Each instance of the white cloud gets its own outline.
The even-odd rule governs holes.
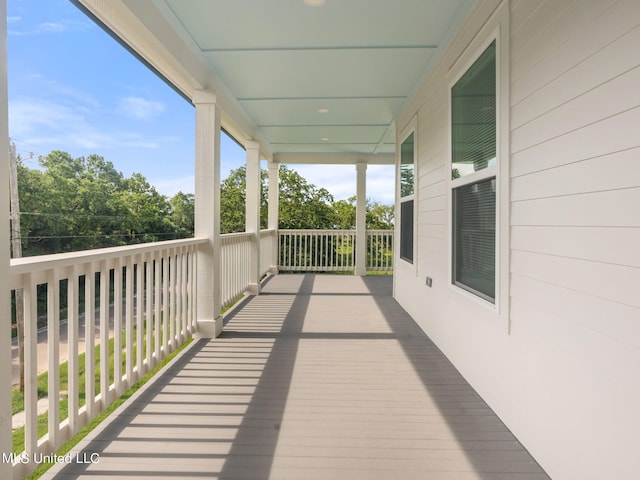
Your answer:
[[[30,99],[26,100],[14,100],[9,102],[9,125],[12,136],[21,137],[30,136],[43,129],[58,131],[82,124],[86,121],[83,116],[72,109],[64,105],[44,100]]]
[[[145,99],[141,97],[129,96],[119,100],[116,111],[126,117],[141,120],[148,120],[164,112],[166,108],[165,104],[159,101]]]
[[[11,137],[19,141],[48,151],[58,148],[66,150],[78,149],[88,149],[93,150],[118,147],[157,149],[166,140],[162,138],[154,139],[145,138],[131,131],[125,132],[121,131],[116,128],[105,128],[95,124],[91,117],[92,111],[81,105],[71,107],[62,103],[48,100],[30,99],[21,99],[9,101],[9,127]],[[171,141],[174,137],[167,137]]]
[[[311,183],[320,188],[325,188],[334,196],[335,200],[343,200],[356,195],[356,165],[290,165],[290,167],[298,172]],[[394,165],[370,165],[367,169],[367,198],[386,204],[393,204],[395,196],[394,187]]]
[[[195,176],[183,176],[185,177],[171,178],[150,178],[149,183],[154,186],[159,193],[170,198],[180,191],[184,193],[194,193],[195,189]]]
[[[37,30],[39,33],[59,33],[64,32],[68,30],[68,26],[62,23],[56,22],[46,22],[38,25]]]
[[[20,36],[27,36],[54,33],[62,33],[70,31],[84,30],[91,27],[91,23],[87,21],[64,20],[57,22],[47,22],[41,23],[33,27],[27,27],[26,25],[22,28],[29,28],[31,29],[17,30],[9,30],[7,35]],[[7,19],[7,23],[11,25],[16,24],[22,21],[22,17],[18,16],[9,16]]]

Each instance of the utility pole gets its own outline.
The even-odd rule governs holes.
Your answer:
[[[10,164],[10,208],[11,228],[12,250],[12,258],[18,258],[22,257],[21,233],[18,184],[17,177],[17,156],[14,142],[10,142],[9,152]],[[23,289],[16,289],[15,294],[17,336],[18,342],[19,364],[19,385],[20,391],[24,392],[24,314]]]

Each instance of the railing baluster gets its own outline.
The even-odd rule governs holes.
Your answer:
[[[170,296],[169,294],[170,306],[169,322],[170,328],[170,351],[173,351],[176,347],[176,275],[176,261],[174,249],[170,249],[170,256],[169,268],[170,276]]]
[[[114,384],[116,395],[120,396],[124,390],[123,386],[122,357],[123,353],[122,336],[122,310],[123,306],[122,283],[122,267],[120,258],[114,262],[114,300],[113,302],[114,308]]]
[[[180,345],[184,340],[184,333],[183,323],[184,317],[182,309],[182,284],[183,280],[182,275],[182,253],[179,248],[176,252],[176,297],[177,329],[177,340]]]
[[[156,357],[156,363],[161,362],[164,358],[161,349],[161,339],[162,335],[161,326],[161,258],[156,251],[153,256],[154,268],[154,311],[154,349]]]
[[[37,440],[37,284],[32,278],[31,274],[24,275],[24,327],[25,331],[24,352],[24,371],[25,387],[24,396],[25,418],[25,451],[30,456],[36,452]]]
[[[95,275],[91,264],[85,273],[85,371],[85,404],[87,415],[87,422],[95,417],[95,319]]]
[[[60,383],[59,369],[60,369],[59,345],[60,341],[60,306],[59,297],[60,293],[59,284],[59,280],[55,270],[51,269],[48,273],[47,278],[47,335],[48,357],[48,430],[49,447],[51,451],[55,451],[59,444],[60,408],[59,410],[60,391],[59,387]]]
[[[192,248],[191,252],[191,256],[190,289],[189,303],[190,307],[191,317],[191,324],[192,334],[196,329],[197,313],[195,299],[196,299],[197,283],[197,258],[198,254],[196,250]]]
[[[162,343],[163,345],[163,356],[167,356],[170,352],[169,347],[170,347],[169,334],[169,278],[168,251],[164,251],[162,262],[162,269],[163,273],[162,284],[162,317],[163,339]]]
[[[110,370],[109,365],[109,287],[110,289],[109,269],[105,261],[100,262],[100,315],[99,319],[100,351],[100,383],[101,405],[103,410],[109,405],[109,388],[110,384],[109,373]]]
[[[135,383],[133,371],[134,356],[133,349],[133,316],[134,308],[133,303],[134,291],[133,284],[134,280],[133,269],[133,256],[131,255],[126,258],[125,273],[125,354],[125,367],[127,379],[126,385],[128,389]]]
[[[153,258],[149,252],[146,256],[146,278],[145,285],[146,305],[145,314],[146,336],[146,349],[147,371],[154,367],[153,345],[152,341],[153,327]]]
[[[80,428],[78,415],[79,411],[79,362],[78,353],[79,331],[79,317],[78,278],[76,266],[71,265],[67,270],[68,283],[67,284],[67,332],[68,354],[68,388],[67,392],[68,404],[68,414],[70,431],[71,435],[76,434]]]
[[[140,256],[136,256],[134,263],[135,263],[136,291],[135,299],[136,325],[136,334],[135,338],[136,350],[136,381],[140,379],[144,373],[144,369],[143,365],[144,359],[144,344],[143,340],[144,336],[144,286],[143,282],[144,274],[144,259]]]

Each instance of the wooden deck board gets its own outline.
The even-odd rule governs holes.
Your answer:
[[[341,275],[279,275],[269,280],[260,296],[253,298],[231,315],[219,339],[202,340],[188,350],[174,365],[100,430],[79,444],[78,450],[100,453],[100,462],[92,465],[74,464],[55,467],[45,479],[131,478],[310,479],[542,480],[548,478],[535,461],[391,296],[391,277],[356,277]]]

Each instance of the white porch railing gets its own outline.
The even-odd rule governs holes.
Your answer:
[[[221,280],[221,301],[222,307],[228,306],[233,300],[244,292],[250,281],[250,252],[253,234],[249,233],[234,233],[232,234],[226,234],[221,236],[221,252],[220,256],[221,266],[220,276]]]
[[[278,230],[279,246],[279,270],[286,271],[328,272],[335,271],[351,271],[355,269],[356,235],[356,230]],[[386,271],[393,271],[392,256],[393,230],[368,230],[367,235],[367,270]]]
[[[367,270],[372,271],[393,271],[393,248],[394,230],[367,230]]]
[[[248,286],[253,281],[250,277],[250,263],[251,247],[253,235],[245,232],[221,235],[221,298],[222,308],[230,305],[238,296],[243,294]],[[265,275],[273,267],[273,246],[276,232],[272,230],[261,230],[260,235],[260,276]]]
[[[24,298],[25,352],[25,433],[24,450],[29,456],[53,452],[148,371],[188,338],[196,329],[195,304],[195,286],[198,245],[207,240],[190,239],[139,245],[17,259],[11,261],[11,289],[22,289]],[[48,372],[48,434],[39,439],[37,429],[38,319],[41,315],[47,319],[47,361],[43,362]],[[67,318],[68,378],[60,379],[60,320],[63,314]],[[68,419],[60,420],[61,380],[67,380]],[[84,384],[80,385],[79,345],[84,339]],[[22,470],[35,467],[16,462],[13,468]],[[110,335],[114,339],[113,355],[109,354]],[[100,333],[96,339],[96,316]],[[61,312],[61,303],[66,303],[66,312]],[[96,356],[100,362],[96,373]],[[61,299],[61,295],[66,289],[66,297]]]

